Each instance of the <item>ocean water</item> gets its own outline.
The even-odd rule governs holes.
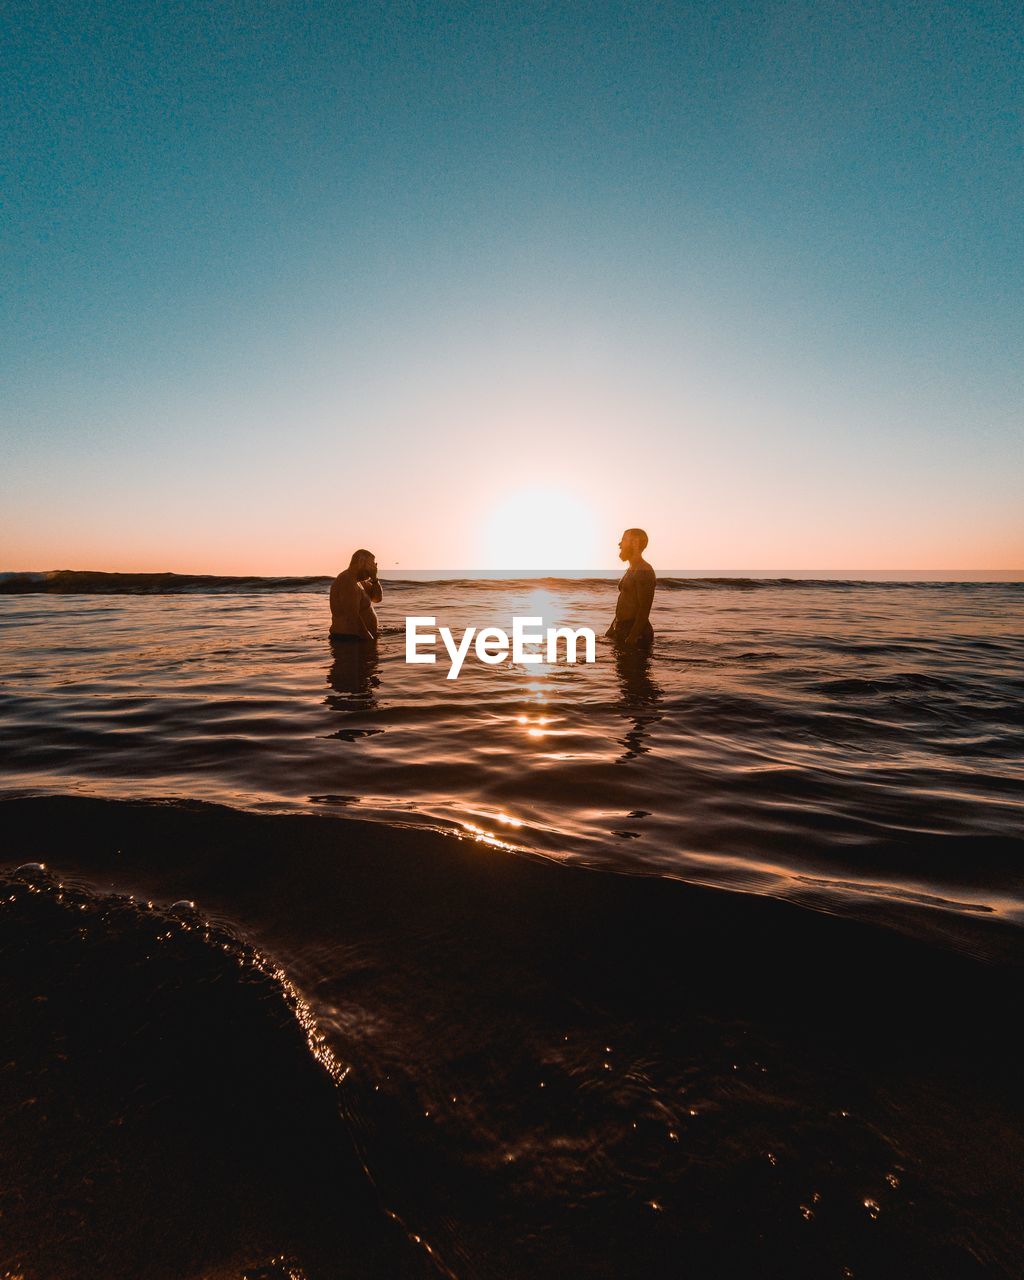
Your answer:
[[[542,617],[545,625],[590,626],[601,636],[614,608],[614,585],[600,579],[386,582],[382,640],[374,655],[328,645],[323,581],[281,582],[158,595],[0,596],[0,733],[7,790],[206,800],[259,811],[329,810],[372,822],[421,824],[548,857],[798,899],[828,909],[913,916],[923,924],[944,914],[1020,920],[1024,805],[1024,585],[670,579],[661,581],[653,616],[657,639],[650,656],[621,654],[600,639],[596,663],[485,666],[471,656],[454,681],[440,640],[436,666],[405,663],[404,617],[429,614],[458,634],[466,625],[510,627],[513,615]]]
[[[404,616],[431,615],[456,630],[529,616],[603,632],[615,603],[608,579],[386,581],[377,653],[328,645],[325,581],[133,581],[107,593],[0,594],[0,742],[4,883],[0,891],[0,1021],[8,1070],[0,1076],[0,1203],[9,1241],[0,1268],[35,1276],[219,1276],[698,1277],[1013,1277],[1024,1273],[1024,1121],[1016,1053],[1024,895],[1024,586],[1011,583],[900,583],[674,578],[659,582],[652,653],[623,655],[600,639],[595,665],[466,665],[458,680],[404,661]]]

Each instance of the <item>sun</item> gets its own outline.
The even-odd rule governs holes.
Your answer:
[[[491,510],[482,528],[481,551],[484,560],[479,567],[494,570],[587,570],[596,568],[608,561],[608,547],[604,546],[597,520],[584,501],[567,490],[544,487],[532,487],[510,493],[500,499]]]

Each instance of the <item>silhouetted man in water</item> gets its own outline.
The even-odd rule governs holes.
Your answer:
[[[649,538],[643,529],[631,528],[625,531],[619,543],[619,559],[628,562],[629,567],[619,582],[619,592],[614,619],[606,635],[628,646],[649,647],[653,640],[653,630],[649,618],[655,592],[656,576],[652,566],[642,557]]]
[[[377,577],[378,570],[375,558],[369,550],[359,549],[352,554],[349,567],[337,575],[330,592],[331,619],[330,636],[331,640],[374,642],[378,635],[378,621],[373,605],[382,601],[383,593]]]

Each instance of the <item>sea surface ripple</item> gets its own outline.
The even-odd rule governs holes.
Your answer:
[[[600,638],[594,665],[485,666],[470,657],[457,681],[448,681],[444,651],[435,667],[405,663],[404,616],[431,615],[450,627],[510,625],[514,614],[603,631],[614,607],[614,583],[604,578],[385,582],[382,638],[376,654],[330,649],[324,579],[189,579],[175,590],[163,585],[92,583],[93,593],[13,590],[0,597],[0,756],[7,793],[206,800],[248,810],[335,812],[373,822],[432,827],[481,844],[636,874],[662,876],[796,900],[826,911],[870,916],[912,930],[971,930],[990,920],[1020,922],[1024,902],[1024,585],[1011,583],[889,583],[778,579],[662,579],[652,618],[657,638],[650,656],[622,654]]]

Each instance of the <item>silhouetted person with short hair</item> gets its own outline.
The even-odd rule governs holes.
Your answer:
[[[649,540],[646,532],[638,527],[625,530],[619,543],[619,559],[628,562],[629,567],[619,582],[619,591],[614,619],[606,635],[625,645],[649,648],[654,635],[649,616],[655,594],[656,576],[652,567],[642,556]]]
[[[330,591],[331,621],[330,640],[375,642],[378,635],[378,620],[373,605],[382,601],[383,593],[377,577],[377,563],[372,553],[364,549],[353,552],[348,568],[337,575]]]

